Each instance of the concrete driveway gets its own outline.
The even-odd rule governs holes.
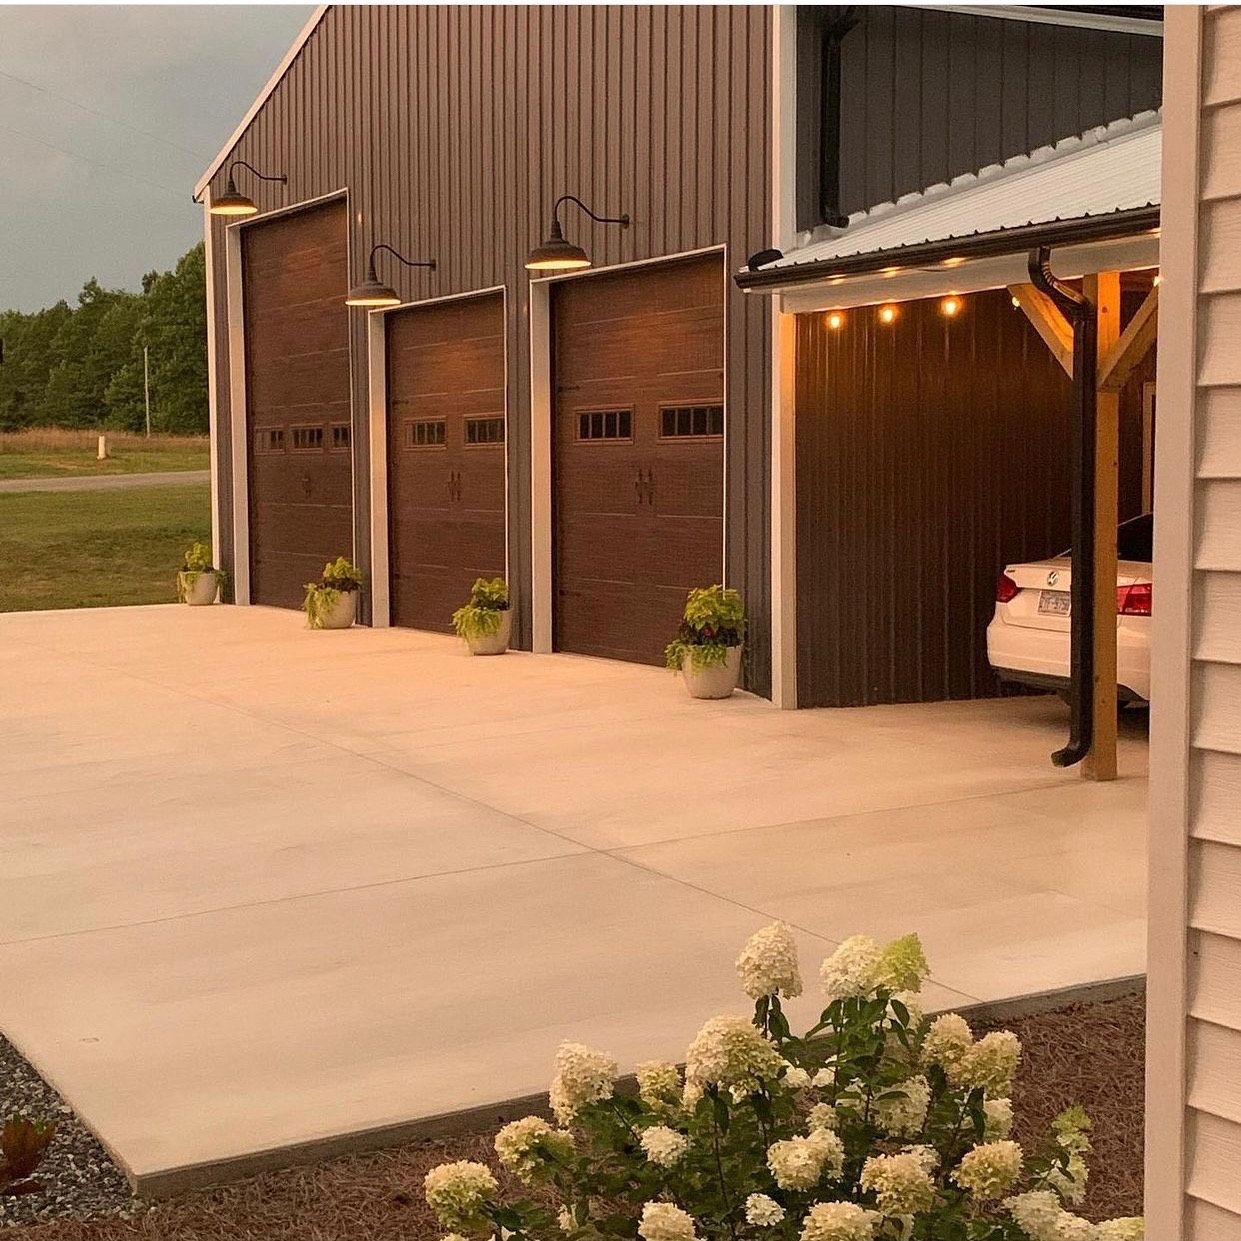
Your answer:
[[[719,704],[692,702],[663,671],[568,656],[470,659],[453,640],[406,630],[309,633],[299,614],[267,609],[153,607],[0,615],[0,774],[5,790],[0,855],[0,1026],[60,1089],[147,1191],[163,1190],[247,1156],[364,1133],[379,1138],[413,1122],[545,1090],[555,1045],[566,1036],[610,1048],[623,1064],[679,1053],[707,1014],[746,1010],[730,965],[743,938],[775,916],[797,928],[809,982],[821,956],[854,931],[923,934],[934,971],[933,1004],[948,1007],[1137,974],[1144,966],[1145,740],[1130,727],[1117,784],[1092,785],[1047,763],[1064,734],[1064,708],[1049,698],[789,713],[744,695]]]

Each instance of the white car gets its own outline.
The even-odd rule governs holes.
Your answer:
[[[1009,565],[998,578],[995,614],[986,632],[989,664],[1002,679],[1065,693],[1070,683],[1070,592],[1073,562],[1069,554],[1039,562]],[[1117,621],[1118,690],[1121,702],[1148,702],[1150,691],[1150,646],[1152,591],[1152,515],[1148,513],[1124,523],[1118,529]]]

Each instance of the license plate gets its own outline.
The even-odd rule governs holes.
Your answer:
[[[1071,604],[1071,596],[1069,592],[1044,590],[1040,592],[1038,610],[1040,614],[1066,616],[1070,614]]]

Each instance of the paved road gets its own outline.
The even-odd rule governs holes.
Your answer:
[[[199,470],[84,476],[28,478],[0,480],[0,493],[48,491],[87,491],[121,489],[141,487],[165,487],[210,482],[210,470]]]

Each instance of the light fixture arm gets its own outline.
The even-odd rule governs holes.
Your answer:
[[[592,210],[579,198],[571,194],[563,194],[556,201],[553,208],[553,235],[560,235],[559,209],[563,203],[570,202],[574,203],[595,222],[619,225],[624,228],[628,228],[630,224],[630,216],[626,213],[616,217],[609,217],[597,214]]]
[[[228,181],[230,185],[234,185],[233,172],[236,167],[244,167],[260,180],[287,184],[288,178],[286,174],[268,175],[260,172],[245,160],[237,159],[230,164],[228,171]]]
[[[377,243],[372,248],[368,259],[367,280],[376,280],[375,256],[379,251],[386,251],[406,266],[413,267],[423,267],[432,271],[436,270],[436,260],[417,261],[408,259],[386,243]]]

